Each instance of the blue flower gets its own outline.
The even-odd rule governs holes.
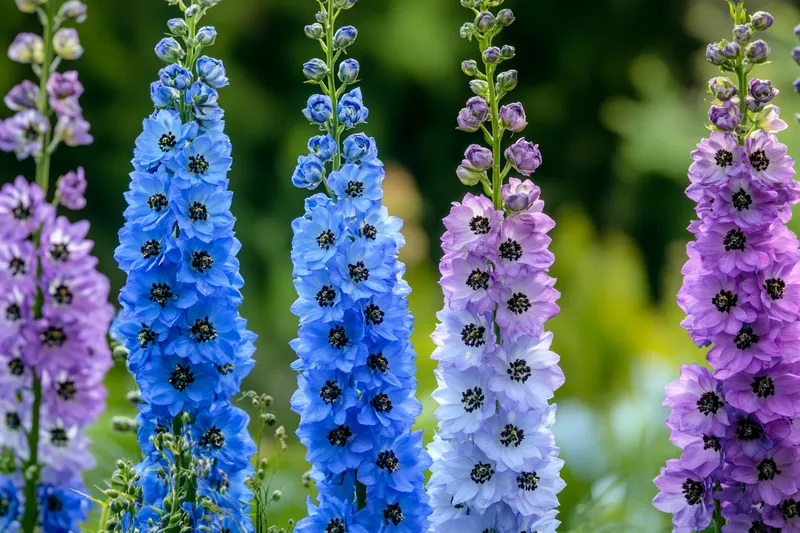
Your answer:
[[[374,296],[368,301],[361,302],[362,308],[364,314],[367,333],[372,340],[384,339],[394,341],[409,337],[411,327],[405,323],[409,315],[407,299],[390,293],[386,293],[379,296]]]
[[[297,166],[292,177],[292,182],[295,187],[308,189],[312,190],[317,188],[321,183],[324,178],[325,172],[324,162],[314,155],[299,156]]]
[[[167,257],[173,256],[173,262],[175,249],[165,233],[157,228],[148,231],[129,226],[124,226],[119,233],[120,246],[115,250],[114,257],[122,270],[129,272],[133,270],[150,270],[163,264]]]
[[[0,516],[0,531],[14,531],[14,528],[19,526],[18,520],[20,516],[21,507],[19,499],[20,490],[15,485],[9,477],[3,476],[0,479],[0,503],[4,503],[3,509],[4,511]]]
[[[181,254],[181,265],[176,279],[182,283],[195,284],[201,295],[210,296],[216,288],[231,288],[239,265],[235,258],[235,254],[241,246],[238,240],[231,238],[223,238],[207,243],[197,239],[179,239],[178,244]]]
[[[326,95],[321,95],[313,95],[308,99],[307,106],[303,111],[303,114],[309,122],[316,124],[322,125],[332,118],[333,114],[333,110],[331,98]]]
[[[221,120],[224,115],[224,111],[218,106],[218,93],[215,89],[200,81],[196,81],[186,93],[185,97],[187,105],[191,105],[196,119],[202,121],[216,121]]]
[[[220,301],[209,300],[191,308],[186,313],[185,331],[172,342],[167,350],[187,359],[196,364],[209,363],[215,366],[223,366],[231,361],[233,347],[238,340],[238,332],[236,328],[236,314],[235,309],[225,304],[224,300]]]
[[[362,343],[364,336],[364,329],[363,318],[360,313],[347,312],[342,321],[333,322],[328,324],[318,322],[314,322],[301,326],[298,338],[291,342],[292,346],[302,359],[302,366],[311,369],[332,369],[336,368],[344,372],[350,372],[359,353],[366,349]]]
[[[144,400],[152,405],[154,409],[166,413],[173,417],[184,411],[189,410],[195,411],[201,406],[210,406],[214,397],[208,393],[214,388],[216,369],[206,364],[195,364],[188,360],[174,355],[165,354],[163,357],[153,358],[145,364],[139,375]]]
[[[158,320],[170,326],[183,316],[183,312],[197,301],[198,296],[191,286],[178,283],[173,269],[162,268],[144,272],[132,272],[126,285],[121,292],[120,299],[123,303],[133,309],[136,319],[148,323]]]
[[[137,139],[134,154],[134,163],[144,170],[150,170],[162,162],[168,162],[177,154],[183,151],[185,144],[197,133],[197,125],[193,123],[184,125],[177,113],[169,110],[159,110],[152,117],[144,120],[143,125],[144,131]]]
[[[206,183],[214,185],[220,185],[227,182],[227,174],[232,166],[231,151],[231,145],[228,137],[221,133],[209,132],[197,138],[179,154],[171,164],[175,171],[174,184],[181,188],[187,188],[202,183]]]
[[[425,477],[425,471],[430,465],[430,460],[422,450],[423,446],[422,431],[404,434],[395,438],[379,438],[372,451],[372,457],[362,463],[358,470],[358,480],[368,487],[373,488],[375,497],[384,497],[391,490],[403,493],[410,493],[423,484]]]
[[[353,504],[328,495],[322,495],[319,507],[313,506],[309,500],[308,507],[308,517],[300,521],[294,529],[295,533],[314,533],[331,532],[354,533],[369,533],[367,529],[355,522],[355,510]]]
[[[308,450],[306,457],[308,462],[326,468],[336,475],[358,467],[372,449],[373,445],[370,434],[351,417],[342,424],[338,424],[330,418],[319,422],[306,424],[302,422],[296,434],[302,443]]]
[[[353,163],[357,164],[377,162],[378,152],[376,144],[374,139],[362,133],[357,133],[347,137],[343,143],[343,155],[348,163]]]
[[[129,349],[128,366],[135,370],[152,357],[158,357],[162,355],[162,347],[169,337],[170,331],[168,326],[157,320],[145,323],[135,319],[131,310],[123,309],[115,322],[115,333],[127,340],[126,345]]]
[[[311,154],[315,156],[319,159],[324,162],[330,161],[334,155],[338,152],[338,147],[336,142],[329,133],[325,135],[317,136],[311,138],[308,143],[308,147]]]
[[[410,427],[422,411],[421,405],[413,395],[414,388],[409,387],[399,389],[389,388],[367,391],[362,394],[362,405],[357,417],[359,424],[373,428],[377,435],[390,436],[396,432],[396,427]]]
[[[344,293],[354,300],[368,299],[375,295],[388,292],[392,271],[386,259],[383,248],[371,245],[362,239],[354,242],[348,242],[343,252],[336,256],[336,269],[332,274],[334,279]]]
[[[308,423],[331,419],[338,424],[345,423],[348,410],[356,405],[358,400],[356,390],[351,386],[349,375],[337,370],[330,370],[298,375],[298,389],[292,397],[291,402],[293,410],[301,415],[303,421]]]
[[[300,318],[301,324],[317,321],[329,322],[342,320],[345,306],[350,304],[348,299],[343,299],[342,291],[337,288],[333,283],[328,272],[324,270],[318,270],[307,276],[297,278],[294,282],[299,298],[292,306],[291,311]]]
[[[83,487],[77,486],[73,483],[68,490],[52,485],[46,484],[39,487],[38,496],[41,506],[41,525],[44,532],[65,533],[71,531],[77,531],[79,525],[88,517],[88,501],[78,493],[86,492]]]
[[[235,220],[230,211],[233,196],[233,192],[205,184],[185,189],[177,189],[177,196],[174,206],[178,224],[182,234],[191,239],[196,238],[208,243],[216,237],[228,234],[232,231]]]
[[[293,242],[293,257],[305,267],[309,269],[321,269],[336,254],[340,246],[345,242],[346,236],[344,230],[343,215],[337,210],[332,212],[322,205],[311,209],[309,216],[299,219]]]
[[[256,453],[256,447],[249,435],[248,431],[249,417],[245,411],[232,407],[229,403],[218,404],[209,410],[201,411],[191,428],[191,432],[201,454],[215,459],[225,466],[230,466],[236,469],[242,469],[249,465],[251,458]]]
[[[155,107],[159,109],[164,109],[171,108],[175,102],[177,102],[180,96],[179,91],[171,87],[166,86],[161,81],[151,83],[150,95]]]
[[[420,533],[428,530],[428,521],[427,517],[430,510],[428,506],[428,496],[421,490],[410,493],[391,492],[382,498],[368,498],[366,513],[359,517],[358,522],[366,528],[371,533]]]
[[[390,248],[387,254],[392,255],[400,250],[405,244],[405,239],[400,232],[403,226],[403,222],[399,217],[389,216],[388,210],[385,206],[381,206],[380,208],[367,213],[361,222],[359,226],[358,236],[379,246],[384,246]]]
[[[192,82],[193,78],[193,73],[177,64],[173,64],[164,68],[159,71],[159,79],[164,86],[176,89],[180,91],[186,90]]]
[[[330,173],[328,181],[330,187],[339,199],[343,200],[345,216],[353,216],[357,213],[365,213],[371,209],[374,203],[383,198],[383,190],[381,186],[384,178],[384,170],[379,167],[365,167],[352,164],[345,164],[341,170]]]
[[[128,205],[124,213],[125,218],[148,230],[164,225],[169,225],[172,213],[169,208],[171,204],[171,195],[169,189],[169,174],[164,166],[160,166],[155,173],[143,172],[132,172],[131,177],[130,189],[124,195]]]
[[[349,129],[357,125],[365,122],[369,114],[369,110],[364,106],[361,89],[357,87],[343,96],[339,102],[337,111],[339,122]]]
[[[229,81],[226,75],[226,71],[222,61],[206,56],[201,56],[197,62],[197,70],[199,78],[208,85],[216,89],[222,88],[229,85]]]
[[[412,348],[408,343],[384,341],[370,343],[369,349],[362,352],[356,362],[356,366],[353,371],[354,377],[368,389],[387,387],[404,388],[411,381],[416,371],[414,360],[415,355]]]

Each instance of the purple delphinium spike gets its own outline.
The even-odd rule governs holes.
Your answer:
[[[800,288],[798,239],[785,225],[791,217],[791,206],[798,202],[798,186],[794,180],[794,161],[774,134],[787,127],[778,115],[779,109],[770,102],[779,94],[769,81],[749,77],[753,66],[766,60],[770,48],[761,39],[751,42],[756,32],[768,30],[773,18],[763,11],[749,16],[742,2],[729,2],[741,48],[733,49],[722,43],[710,46],[708,58],[725,72],[737,72],[737,79],[713,78],[708,87],[715,100],[709,114],[711,134],[692,152],[687,195],[696,202],[698,219],[688,227],[696,239],[686,247],[689,259],[683,269],[684,281],[677,301],[688,316],[682,323],[699,347],[711,347],[707,358],[712,370],[696,365],[682,367],[679,380],[667,386],[665,404],[672,409],[666,423],[672,431],[671,440],[683,451],[680,459],[670,460],[654,482],[660,491],[652,504],[673,516],[674,532],[702,531],[714,523],[717,530],[736,532],[800,531],[797,438],[792,421],[800,414]],[[721,56],[714,52],[719,49],[732,51]]]
[[[487,196],[467,194],[461,203],[455,203],[444,221],[446,231],[442,238],[441,284],[446,307],[437,315],[440,323],[432,337],[437,346],[432,357],[440,362],[436,374],[439,386],[432,396],[440,404],[435,414],[440,430],[429,450],[434,460],[428,489],[434,510],[430,532],[477,531],[553,533],[557,527],[558,493],[566,486],[559,473],[563,467],[551,428],[555,418],[554,392],[565,383],[557,354],[551,350],[553,334],[545,331],[546,322],[560,312],[556,302],[560,295],[548,271],[554,261],[548,233],[556,224],[544,212],[540,189],[529,180],[506,176],[513,170],[525,177],[535,172],[543,161],[537,145],[521,138],[503,148],[503,135],[521,133],[528,123],[522,103],[499,104],[516,83],[516,71],[498,73],[498,67],[513,56],[491,45],[499,29],[515,20],[509,9],[481,12],[475,22],[462,26],[462,37],[476,38],[482,50],[483,68],[474,61],[464,61],[461,69],[473,79],[471,86],[476,95],[458,115],[458,129],[470,132],[482,129],[491,146],[470,145],[456,174],[468,187],[481,183]]]
[[[59,61],[77,58],[75,46],[66,41],[56,45],[54,33],[67,31],[71,39],[78,39],[76,30],[59,27],[75,18],[55,14],[55,1],[41,2],[40,15],[49,21],[44,37],[22,33],[9,48],[10,59],[34,65],[40,84],[25,81],[10,90],[4,102],[15,115],[0,123],[0,149],[15,153],[19,159],[34,158],[37,172],[34,184],[21,176],[0,188],[0,289],[3,294],[0,327],[0,405],[0,441],[13,459],[16,471],[0,478],[0,500],[9,504],[0,516],[0,530],[32,532],[36,527],[45,532],[75,530],[86,517],[89,503],[75,492],[85,492],[81,473],[95,464],[84,431],[104,411],[106,392],[102,382],[112,363],[107,334],[114,310],[108,303],[109,281],[96,271],[97,259],[91,255],[93,244],[87,237],[90,225],[86,220],[75,223],[57,213],[58,206],[77,211],[85,206],[86,179],[82,168],[59,178],[54,189],[49,186],[49,167],[51,155],[61,141],[72,145],[92,142],[78,100],[83,91],[76,71],[61,73],[53,70]],[[80,124],[80,143],[60,134],[59,123]],[[85,5],[74,1],[71,8],[81,10],[85,19]],[[48,78],[40,75],[41,71],[52,72]]]

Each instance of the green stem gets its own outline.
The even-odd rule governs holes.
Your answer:
[[[106,525],[108,520],[108,516],[110,507],[106,504],[107,505],[103,505],[99,524],[99,528],[98,533],[102,533],[106,531]]]
[[[503,181],[503,177],[501,165],[501,153],[503,132],[501,131],[499,121],[499,98],[496,89],[495,79],[496,65],[483,60],[486,71],[486,80],[488,84],[491,127],[491,140],[493,155],[492,182],[493,204],[495,209],[502,210],[502,199],[501,192]],[[480,50],[482,55],[485,50],[492,46],[492,35],[488,34],[484,42],[481,43]]]
[[[45,117],[49,115],[49,108],[47,86],[50,74],[50,69],[54,58],[53,41],[55,18],[55,8],[56,0],[48,0],[45,7],[46,19],[46,25],[43,29],[44,51],[44,60],[41,66],[39,94],[38,111]],[[52,139],[52,128],[46,132],[41,155],[37,160],[36,183],[42,188],[46,196],[49,186],[49,179],[51,154],[48,149]]]
[[[744,65],[739,65],[736,70],[739,86],[738,90],[739,92],[741,118],[741,125],[746,125],[748,121],[748,115],[749,111],[745,101],[748,90],[747,83],[748,85],[747,75],[744,70]],[[739,135],[739,143],[742,147],[745,143],[746,135]]]
[[[34,533],[38,520],[38,486],[39,480],[38,447],[40,424],[40,416],[42,396],[42,387],[40,379],[33,368],[34,379],[33,384],[34,399],[31,430],[28,434],[28,441],[30,456],[23,469],[25,480],[24,492],[26,501],[22,525],[24,533]]]
[[[333,171],[338,171],[341,167],[341,154],[340,139],[341,135],[337,109],[339,97],[337,92],[336,81],[336,59],[333,48],[333,43],[336,15],[335,11],[336,9],[334,0],[328,0],[326,27],[326,60],[329,71],[328,74],[328,88],[333,110],[329,133],[335,141],[337,148],[337,153],[333,155],[332,166]],[[328,190],[329,194],[333,194],[328,187],[326,180],[325,185]]]
[[[724,524],[724,520],[721,514],[721,502],[717,499],[715,502],[715,508],[713,516],[714,527],[715,529],[715,533],[721,533]]]
[[[367,505],[367,489],[365,485],[359,482],[356,483],[357,505],[357,510],[364,509]]]

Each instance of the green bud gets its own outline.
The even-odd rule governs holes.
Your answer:
[[[318,40],[323,38],[325,31],[323,25],[318,23],[316,23],[309,25],[305,26],[304,31],[306,36],[313,40]]]
[[[498,25],[503,26],[509,26],[515,21],[515,17],[513,13],[510,9],[504,9],[498,12],[496,20]]]
[[[276,422],[276,418],[274,414],[270,413],[263,413],[261,416],[262,423],[263,422],[269,426],[273,426]]]
[[[482,32],[486,32],[494,28],[496,24],[496,20],[493,14],[489,11],[485,11],[478,14],[475,20],[474,25],[478,30]]]
[[[511,70],[501,73],[497,77],[497,88],[498,92],[503,92],[507,93],[513,90],[517,86],[518,80],[518,72],[515,70]]]
[[[282,496],[282,492],[279,490],[275,490],[272,494],[271,496],[271,500],[274,501],[278,501],[280,500]]]
[[[118,362],[123,362],[127,361],[129,355],[129,351],[123,345],[118,345],[113,349],[112,356],[114,360]]]
[[[508,45],[506,45],[501,48],[501,55],[502,59],[507,60],[511,59],[516,56],[516,52],[515,47]]]
[[[117,432],[134,432],[139,429],[139,425],[137,421],[131,418],[127,417],[120,416],[116,416],[112,418],[112,429]]]
[[[460,30],[460,34],[461,38],[467,39],[471,40],[476,33],[476,29],[474,23],[467,23],[463,24]]]
[[[130,403],[134,405],[138,405],[143,403],[141,390],[135,390],[129,391],[126,395],[126,400]]]
[[[463,71],[465,75],[473,77],[477,75],[478,71],[478,63],[474,60],[471,59],[463,61],[461,66]]]
[[[191,5],[186,9],[185,13],[185,17],[188,18],[193,18],[199,14],[201,9],[201,7],[197,5]]]
[[[188,26],[184,19],[179,18],[175,18],[168,21],[168,29],[170,34],[174,36],[184,36],[188,34]]]
[[[318,12],[315,16],[315,20],[320,23],[324,23],[328,20],[328,16],[327,12],[323,10],[323,11]]]
[[[476,80],[478,79],[470,81],[470,87],[473,93],[484,98],[488,98],[489,90],[489,86],[487,82],[483,80]]]
[[[458,168],[456,173],[461,183],[469,187],[477,185],[480,181],[481,176],[486,173],[472,170],[465,166],[461,164]]]

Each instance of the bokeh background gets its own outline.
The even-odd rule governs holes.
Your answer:
[[[563,531],[668,531],[667,519],[649,506],[655,491],[651,481],[664,461],[676,454],[664,428],[663,385],[677,377],[680,364],[703,360],[679,325],[681,314],[674,302],[693,205],[683,196],[690,150],[703,135],[708,96],[702,91],[715,70],[704,62],[705,43],[728,36],[731,23],[723,0],[600,0],[582,3],[505,0],[519,20],[503,34],[502,41],[516,46],[521,82],[513,97],[524,103],[531,123],[525,135],[541,145],[545,163],[534,177],[558,226],[552,234],[563,314],[551,322],[568,381],[556,396],[560,407],[556,433],[566,463],[567,489],[561,494]],[[232,85],[221,93],[236,158],[231,180],[246,288],[242,312],[259,335],[257,365],[246,387],[273,395],[278,423],[293,435],[298,419],[287,407],[296,381],[289,365],[294,356],[288,345],[297,328],[289,309],[294,297],[289,256],[291,220],[301,213],[305,191],[294,190],[288,178],[312,131],[300,113],[311,88],[302,84],[301,64],[319,52],[316,44],[306,39],[301,29],[314,18],[314,0],[227,0],[214,9],[208,21],[220,31],[212,54],[225,60]],[[417,319],[420,394],[425,410],[419,424],[430,440],[435,427],[430,333],[443,300],[437,284],[441,219],[466,191],[453,174],[465,147],[478,139],[454,130],[456,114],[470,93],[459,62],[476,55],[475,45],[458,38],[458,27],[470,17],[457,0],[363,0],[340,20],[361,30],[351,54],[362,62],[363,91],[371,112],[366,131],[377,139],[387,169],[386,204],[406,221],[408,278],[414,290],[410,304]],[[161,66],[151,51],[176,11],[161,0],[88,0],[91,18],[79,28],[86,53],[76,64],[86,89],[83,103],[97,140],[91,147],[58,151],[54,164],[57,175],[82,164],[90,180],[88,208],[81,214],[91,221],[101,270],[111,278],[115,294],[124,281],[113,260],[133,146],[143,118],[152,111],[147,89]],[[747,0],[750,10],[769,10],[778,21],[768,35],[774,62],[759,73],[774,80],[782,93],[777,100],[792,128],[781,136],[794,154],[800,153],[800,131],[792,117],[800,108],[800,99],[790,88],[798,72],[790,57],[800,10],[787,0]],[[100,487],[118,457],[136,457],[135,438],[110,431],[110,416],[136,413],[123,397],[133,382],[121,366],[109,376],[109,414],[92,430],[98,463],[87,482]],[[273,450],[274,486],[284,493],[270,520],[278,525],[305,515],[304,450],[292,435],[285,453]],[[34,17],[22,15],[6,0],[0,16],[0,49],[8,45],[19,30],[38,31]],[[7,60],[0,62],[0,93],[4,93],[29,72]],[[2,183],[21,173],[33,177],[32,163],[1,155]]]

